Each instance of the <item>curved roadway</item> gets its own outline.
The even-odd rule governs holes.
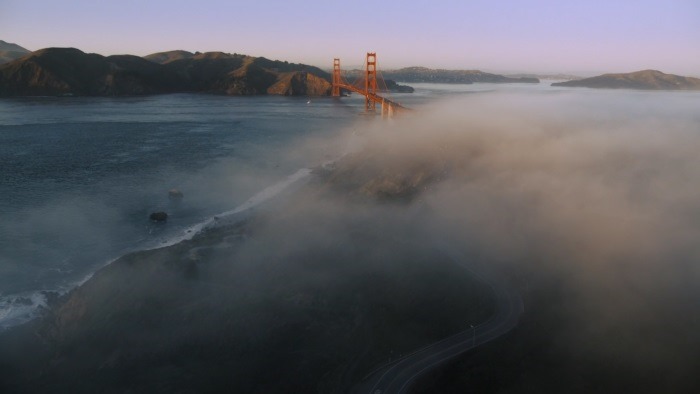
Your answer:
[[[446,244],[439,242],[437,246],[439,250],[447,255],[454,261],[470,271],[475,277],[488,285],[493,292],[496,302],[496,312],[485,322],[418,350],[400,359],[373,372],[355,387],[352,392],[372,394],[399,393],[406,393],[412,384],[419,376],[433,368],[469,350],[486,343],[508,332],[518,324],[519,317],[524,311],[522,299],[516,291],[505,284],[503,280],[492,275],[487,278],[469,268],[465,257]]]

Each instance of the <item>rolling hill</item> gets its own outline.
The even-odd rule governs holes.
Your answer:
[[[36,96],[43,95],[110,96],[155,94],[181,92],[199,92],[234,95],[278,94],[285,95],[328,95],[331,89],[328,73],[312,66],[270,60],[265,58],[218,52],[197,53],[190,56],[183,50],[150,55],[145,58],[129,55],[106,56],[85,53],[75,48],[46,48],[0,66],[0,96]]]
[[[195,54],[187,51],[181,50],[174,50],[172,51],[160,52],[144,56],[144,58],[148,60],[156,63],[163,64],[173,61],[183,59],[187,59],[191,58],[195,56]]]
[[[387,78],[402,82],[435,83],[458,83],[462,84],[481,83],[539,83],[539,79],[524,77],[514,78],[501,75],[488,73],[477,70],[455,70],[433,69],[422,67],[410,67],[394,70],[387,70],[382,73]]]
[[[6,42],[0,39],[0,64],[6,63],[12,61],[28,54],[30,51],[16,44]]]
[[[582,87],[606,89],[630,89],[653,90],[700,90],[700,79],[696,78],[668,74],[655,70],[644,70],[630,73],[606,74],[594,77],[557,83],[553,83],[552,86]]]

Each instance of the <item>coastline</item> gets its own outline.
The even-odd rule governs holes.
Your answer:
[[[319,346],[336,348],[331,364],[288,366],[284,369],[302,368],[317,377],[306,379],[284,375],[279,381],[292,387],[347,387],[367,373],[370,367],[395,356],[393,351],[407,352],[448,335],[463,319],[463,312],[485,317],[491,313],[488,291],[439,253],[417,245],[408,246],[362,224],[363,220],[350,225],[358,229],[350,232],[357,241],[344,245],[327,245],[324,239],[326,230],[309,228],[313,237],[289,233],[284,229],[319,210],[305,205],[310,193],[333,193],[324,188],[324,182],[310,182],[311,169],[301,169],[284,180],[265,189],[234,209],[195,226],[183,239],[170,245],[129,253],[104,267],[49,308],[44,316],[0,334],[0,346],[9,350],[0,361],[5,377],[13,375],[11,389],[31,387],[40,389],[50,382],[61,387],[78,387],[66,377],[77,371],[90,369],[93,380],[79,383],[92,387],[109,387],[109,376],[133,365],[156,369],[161,361],[151,360],[150,352],[171,349],[172,343],[224,341],[224,347],[205,345],[204,358],[219,357],[220,351],[245,354],[251,345],[287,364],[285,351],[270,349],[266,343],[284,338],[297,338],[301,351]],[[292,238],[316,245],[303,253],[314,257],[310,260],[283,250],[297,246],[276,243]],[[237,376],[239,387],[256,387],[266,374],[254,368],[247,377]],[[361,250],[370,245],[383,245],[393,251],[389,254],[367,255]],[[230,256],[245,255],[248,248],[255,249],[254,264],[245,263],[241,266]],[[311,321],[318,333],[309,336],[296,328],[298,319]],[[333,271],[329,284],[316,282],[313,278],[318,269]],[[450,310],[435,307],[432,303],[445,297],[454,298]],[[141,344],[137,338],[157,332],[163,337],[154,337],[151,344]],[[75,346],[90,354],[77,359],[70,355]],[[223,374],[212,383],[197,382],[204,387],[221,387]],[[377,292],[386,293],[379,305],[371,301]],[[194,357],[187,351],[181,350],[168,357]],[[174,322],[152,332],[152,324],[161,327],[163,319]],[[319,333],[338,332],[339,337],[318,337]],[[427,324],[436,319],[444,322],[443,327]],[[443,282],[441,290],[433,290],[436,280]],[[351,347],[340,337],[353,337]],[[115,349],[103,354],[97,350],[105,347]],[[142,382],[141,390],[156,383]],[[346,260],[337,259],[355,249]],[[408,311],[422,313],[412,319]],[[8,357],[16,356],[14,364],[8,364]],[[35,345],[14,348],[29,341]],[[230,271],[246,271],[245,277]],[[201,368],[212,361],[200,360]],[[269,322],[261,327],[256,322],[260,320]],[[406,320],[414,322],[400,329]],[[311,282],[297,286],[299,280]],[[278,285],[264,285],[270,280]],[[278,256],[288,256],[277,262]]]
[[[27,323],[41,316],[42,312],[55,303],[57,298],[61,298],[90,280],[96,272],[131,253],[152,250],[172,246],[186,240],[190,240],[202,232],[216,227],[236,225],[250,217],[254,209],[258,208],[263,204],[293,191],[307,181],[312,169],[302,168],[280,181],[260,191],[235,208],[207,218],[198,223],[185,228],[179,234],[173,235],[165,240],[157,240],[149,244],[125,250],[117,257],[109,258],[102,264],[79,280],[68,286],[54,289],[43,289],[30,292],[5,295],[7,307],[0,316],[0,334],[4,331]]]

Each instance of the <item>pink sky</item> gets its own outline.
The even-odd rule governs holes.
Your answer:
[[[0,0],[0,39],[18,44],[32,50],[53,46],[69,46],[106,55],[126,53],[141,55],[173,49],[234,52],[330,67],[333,57],[340,57],[345,65],[360,65],[366,51],[377,51],[380,69],[419,65],[438,68],[478,69],[497,72],[561,72],[587,75],[605,72],[626,72],[652,68],[671,73],[700,76],[700,0],[641,1],[600,0],[578,1],[385,1],[256,1],[98,0]]]

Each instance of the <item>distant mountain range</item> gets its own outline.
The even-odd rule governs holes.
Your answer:
[[[0,96],[74,95],[89,96],[116,95],[137,95],[182,92],[201,92],[234,95],[276,94],[285,95],[328,95],[331,89],[329,74],[316,67],[236,54],[213,52],[192,54],[184,51],[165,52],[151,55],[145,58],[129,55],[102,56],[97,54],[88,54],[74,48],[48,48],[33,52],[13,61],[0,66]]]
[[[12,61],[28,54],[30,51],[16,44],[10,43],[0,40],[0,64],[6,63]]]
[[[505,75],[512,78],[536,78],[540,80],[570,80],[581,79],[582,77],[570,74],[559,73],[553,74],[534,74],[523,73],[519,74],[511,74]]]
[[[386,70],[382,72],[384,77],[390,79],[403,82],[414,83],[457,83],[461,84],[482,83],[540,83],[539,79],[531,77],[509,77],[501,75],[488,73],[477,70],[455,70],[433,69],[422,67],[410,67],[394,70]]]
[[[700,79],[696,78],[668,74],[655,70],[645,70],[629,73],[607,74],[594,77],[557,83],[553,83],[552,86],[577,87],[599,88],[606,89],[631,89],[654,90],[700,90]]]
[[[330,74],[314,66],[271,60],[265,58],[219,52],[195,53],[182,50],[159,52],[143,57],[128,55],[105,56],[85,53],[75,48],[48,48],[31,52],[17,45],[0,41],[4,64],[0,64],[0,96],[71,96],[106,96],[139,95],[184,92],[200,92],[233,95],[251,95],[264,94],[318,96],[331,94]],[[391,91],[409,93],[413,91],[412,87],[399,85],[393,81],[465,83],[484,82],[494,83],[517,82],[540,82],[535,78],[513,78],[471,70],[435,70],[419,67],[413,67],[396,70],[384,71],[386,87]]]
[[[330,74],[318,67],[238,54],[218,52],[194,53],[182,50],[155,53],[144,57],[128,55],[105,56],[85,53],[75,48],[48,48],[32,52],[18,45],[0,40],[0,96],[59,96],[63,95],[102,96],[139,95],[184,92],[199,92],[232,95],[256,95],[261,94],[318,96],[329,95],[331,90]],[[476,83],[540,83],[537,77],[526,74],[507,76],[475,70],[448,70],[419,67],[382,71],[388,90],[400,92],[413,92],[413,87],[399,85],[393,81],[467,84]],[[667,74],[652,69],[626,74],[610,74],[552,84],[554,86],[674,90],[700,89],[700,79]],[[350,80],[361,77],[363,70],[349,70],[346,75]]]

